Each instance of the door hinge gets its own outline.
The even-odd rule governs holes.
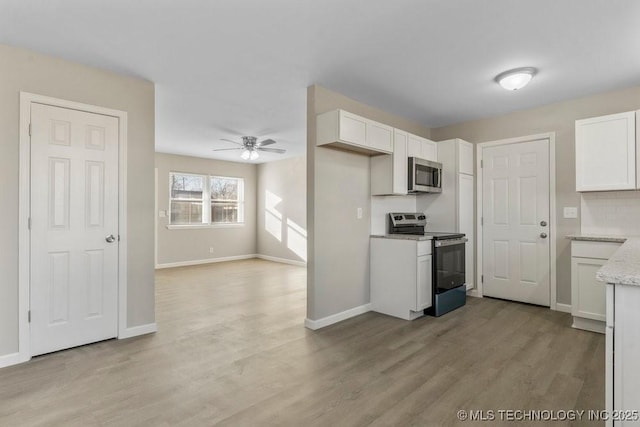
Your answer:
[[[481,283],[484,283],[484,277],[485,276],[481,275]]]
[[[31,323],[31,312],[29,309],[28,314],[28,322]]]
[[[28,229],[31,230],[32,226],[32,221],[30,216],[28,219]]]
[[[481,225],[483,225],[483,217],[480,218]]]
[[[32,124],[30,123],[29,122],[28,129],[29,136],[32,136]]]
[[[120,235],[118,235],[117,240],[120,241]]]
[[[480,168],[483,168],[483,160],[480,160]]]

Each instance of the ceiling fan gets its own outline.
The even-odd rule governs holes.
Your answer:
[[[275,153],[282,154],[286,152],[286,149],[268,148],[263,148],[266,146],[271,145],[277,142],[271,139],[266,139],[261,141],[257,141],[257,138],[253,136],[242,136],[242,143],[227,139],[220,139],[224,141],[239,145],[241,147],[231,148],[214,149],[213,151],[243,150],[241,157],[245,160],[256,160],[259,156],[258,151],[270,152]]]

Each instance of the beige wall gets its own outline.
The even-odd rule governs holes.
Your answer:
[[[370,303],[369,284],[369,245],[371,205],[369,156],[323,147],[316,147],[316,116],[321,113],[339,108],[429,138],[429,129],[404,119],[366,105],[318,86],[309,86],[307,96],[307,223],[308,232],[307,317],[312,321]],[[363,219],[356,219],[356,208],[363,208]]]
[[[128,184],[127,191],[128,213],[128,327],[154,322],[153,217],[154,89],[153,83],[80,65],[21,49],[0,45],[0,174],[3,183],[0,195],[0,263],[0,356],[18,351],[18,217],[19,131],[19,93],[22,91],[120,110],[128,112]]]
[[[272,257],[299,262],[307,262],[306,219],[306,157],[302,156],[258,165],[257,239],[257,249],[259,254]]]
[[[555,243],[557,251],[557,299],[559,303],[571,304],[570,275],[570,243],[564,236],[581,231],[579,219],[564,219],[562,213],[565,206],[580,207],[579,194],[575,192],[575,135],[574,128],[575,120],[585,118],[633,110],[640,109],[640,86],[628,89],[591,96],[518,112],[498,117],[468,122],[431,130],[432,139],[437,141],[457,137],[475,143],[549,132],[556,132],[556,156],[557,238]]]
[[[169,210],[169,172],[184,172],[225,176],[243,178],[245,186],[245,223],[238,227],[183,229],[167,229],[169,217],[157,218],[157,260],[159,265],[256,254],[256,205],[257,167],[253,164],[208,159],[159,153],[155,153],[155,162],[157,173],[157,196],[158,210]],[[209,251],[213,247],[213,254]]]

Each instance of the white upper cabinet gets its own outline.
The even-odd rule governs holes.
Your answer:
[[[333,110],[317,116],[316,127],[316,137],[318,146],[326,145],[358,152],[370,155],[389,154],[393,153],[393,127],[341,110]]]
[[[458,173],[470,175],[474,175],[474,167],[473,160],[474,156],[473,151],[473,144],[467,142],[462,140],[458,140],[457,150],[458,162]]]
[[[640,182],[636,178],[638,159],[638,147],[636,131],[636,111],[580,120],[575,123],[576,181],[576,191],[582,192],[593,191],[626,190],[640,188]]]
[[[369,120],[366,127],[367,131],[367,137],[365,143],[367,146],[381,152],[390,153],[394,152],[393,133],[394,129],[392,127],[373,121]]]
[[[393,154],[389,155],[375,156],[370,158],[371,170],[371,195],[407,195],[408,185],[407,181],[408,177],[407,144],[407,133],[398,129],[394,129],[394,149]]]
[[[407,153],[408,157],[418,157],[424,159],[433,161],[437,161],[437,143],[428,139],[419,136],[408,134]]]

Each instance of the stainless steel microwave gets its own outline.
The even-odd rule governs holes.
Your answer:
[[[408,157],[408,193],[415,193],[421,192],[430,193],[437,193],[442,192],[442,164],[437,162],[430,161],[415,157]]]

